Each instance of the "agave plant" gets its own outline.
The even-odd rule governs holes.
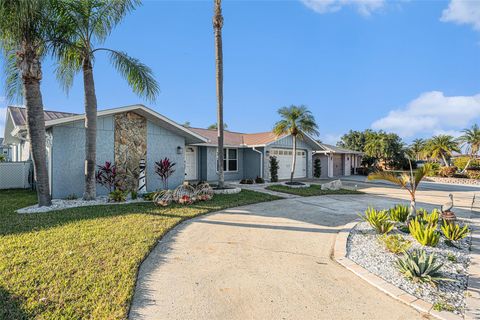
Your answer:
[[[444,220],[441,229],[444,235],[448,240],[452,241],[456,241],[460,240],[464,238],[468,235],[469,231],[469,229],[468,225],[466,225],[462,227],[461,228],[459,224],[453,223],[448,223],[448,222]]]
[[[408,279],[415,282],[429,283],[435,285],[440,281],[454,281],[450,279],[442,277],[439,271],[443,264],[440,263],[436,264],[436,257],[434,253],[428,255],[425,250],[417,249],[410,252],[406,252],[404,256],[396,261],[396,266],[401,273]]]
[[[440,216],[439,210],[434,208],[430,214],[427,213],[423,215],[422,220],[429,225],[434,226],[436,227],[438,223]]]
[[[440,234],[436,230],[437,226],[422,222],[420,218],[416,216],[416,218],[410,221],[409,226],[410,234],[421,244],[425,246],[430,246],[435,247],[438,243],[440,238]]]
[[[407,206],[398,204],[399,205],[397,205],[389,210],[389,216],[391,220],[398,222],[406,222],[407,219],[409,214],[409,209]]]
[[[376,210],[372,207],[368,207],[366,211],[364,216],[359,215],[362,219],[370,224],[377,232],[381,234],[385,234],[391,231],[394,227],[394,223],[389,220],[389,213],[385,210],[380,211]]]

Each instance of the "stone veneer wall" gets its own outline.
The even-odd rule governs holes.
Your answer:
[[[134,179],[125,179],[125,187],[129,190],[136,190],[138,187],[138,181],[139,161],[142,159],[146,159],[147,149],[147,123],[146,118],[133,112],[126,112],[115,115],[115,125],[114,154],[116,167],[121,171],[126,172],[128,176]]]
[[[480,180],[474,179],[463,178],[459,178],[451,177],[452,178],[444,177],[427,177],[426,176],[425,181],[437,182],[442,183],[454,184],[475,185],[480,185]]]

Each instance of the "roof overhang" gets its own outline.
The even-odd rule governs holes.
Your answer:
[[[200,135],[180,125],[155,111],[140,104],[134,105],[97,111],[97,117],[112,115],[125,112],[134,112],[142,116],[166,129],[184,137],[186,144],[190,144],[203,143],[207,142],[207,139]],[[58,125],[85,119],[85,115],[81,114],[54,120],[46,121],[45,126],[47,128]]]
[[[323,150],[323,149],[322,145],[317,142],[313,137],[304,132],[302,132],[303,136],[303,141],[307,142],[312,148],[312,150]],[[287,134],[279,137],[273,141],[270,142],[262,145],[254,145],[250,146],[249,144],[249,147],[265,147],[270,145],[273,144],[279,140],[289,136],[291,136],[291,134]]]

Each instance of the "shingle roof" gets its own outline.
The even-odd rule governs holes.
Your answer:
[[[362,152],[351,150],[328,144],[322,143],[320,144],[334,153],[354,154],[363,154]]]
[[[268,144],[277,140],[282,137],[276,136],[273,132],[269,132],[253,133],[249,134],[245,133],[233,132],[226,130],[224,130],[224,144],[230,146],[258,146]],[[209,140],[208,144],[217,145],[217,131],[215,130],[199,128],[189,128],[193,131],[205,137]]]
[[[14,106],[9,106],[8,108],[10,111],[15,126],[23,126],[27,124],[27,113],[26,108],[22,107]],[[69,117],[77,114],[74,113],[62,112],[44,110],[44,113],[45,121],[53,120],[61,118]]]

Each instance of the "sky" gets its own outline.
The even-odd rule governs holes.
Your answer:
[[[316,118],[322,142],[335,143],[344,132],[369,128],[398,133],[408,144],[413,138],[442,134],[459,135],[461,130],[479,121],[480,115],[480,1],[347,0],[234,1],[223,0],[224,102],[224,120],[231,131],[252,132],[269,131],[279,119],[277,111],[281,106],[306,105]],[[151,67],[160,86],[161,93],[153,103],[136,96],[110,63],[106,55],[100,53],[95,59],[94,74],[99,110],[141,103],[181,124],[188,121],[195,127],[205,127],[216,122],[215,60],[212,23],[213,1],[156,1],[150,0],[128,15],[102,46],[125,51]],[[54,77],[55,62],[47,57],[43,62],[42,94],[45,109],[82,113],[84,108],[82,79],[79,75],[67,96]],[[0,85],[0,136],[3,136],[6,106],[12,103],[3,96],[4,86],[3,81]]]

